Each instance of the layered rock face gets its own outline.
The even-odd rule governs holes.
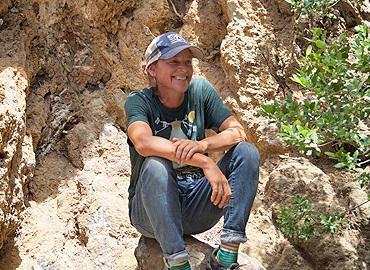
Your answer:
[[[27,185],[33,172],[35,161],[30,138],[25,135],[25,121],[26,117],[25,110],[26,102],[25,95],[25,91],[27,87],[27,80],[22,76],[20,72],[13,68],[7,67],[0,72],[0,165],[1,163],[0,174],[0,247],[2,247],[7,237],[15,232],[21,221],[21,215],[25,208],[27,201],[28,190]]]
[[[365,269],[370,265],[368,224],[370,214],[367,208],[359,208],[350,216],[347,228],[336,239],[329,236],[297,246],[284,239],[274,222],[277,208],[287,204],[291,195],[304,194],[322,207],[337,206],[344,209],[366,200],[366,192],[347,175],[339,174],[331,169],[332,164],[316,167],[307,160],[275,155],[288,152],[276,135],[276,128],[256,113],[259,105],[268,100],[282,98],[287,87],[292,87],[289,78],[297,65],[296,59],[301,50],[296,41],[303,37],[302,26],[296,23],[286,1],[234,0],[207,1],[163,0],[134,1],[106,0],[5,0],[0,3],[0,245],[0,270],[19,269],[136,269],[137,263],[134,254],[140,236],[130,224],[127,206],[127,190],[129,182],[130,168],[123,104],[129,91],[141,89],[147,85],[141,66],[143,52],[154,36],[167,31],[177,31],[205,51],[206,58],[202,61],[194,60],[195,76],[205,76],[213,84],[225,102],[236,114],[245,128],[249,140],[257,145],[264,160],[261,170],[259,190],[247,229],[249,240],[241,249],[261,262],[266,269]],[[215,244],[222,221],[214,229],[198,237]],[[366,17],[368,13],[366,6],[359,14]]]

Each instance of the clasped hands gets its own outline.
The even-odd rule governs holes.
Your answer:
[[[207,157],[207,161],[205,163],[202,167],[204,174],[209,182],[211,186],[212,190],[211,198],[210,199],[213,204],[218,207],[221,208],[225,207],[229,200],[231,196],[231,189],[228,181],[217,165],[212,159]],[[207,148],[207,144],[202,141],[194,141],[187,139],[182,139],[174,138],[171,140],[175,148],[175,156],[176,162],[181,163],[185,163],[191,159],[195,153],[205,154]]]

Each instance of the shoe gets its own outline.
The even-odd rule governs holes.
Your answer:
[[[234,263],[228,268],[226,268],[220,264],[219,263],[216,258],[217,253],[219,249],[220,248],[217,248],[211,253],[210,258],[208,264],[208,270],[241,270],[240,266],[238,263]]]

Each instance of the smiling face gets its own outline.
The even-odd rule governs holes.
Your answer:
[[[193,74],[192,59],[193,57],[191,52],[189,49],[185,49],[172,58],[166,59],[161,59],[157,61],[157,63],[153,64],[148,68],[148,72],[151,76],[155,78],[158,90],[162,92],[165,91],[172,91],[173,95],[174,93],[183,94],[187,89]]]

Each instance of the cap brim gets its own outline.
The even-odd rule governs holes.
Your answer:
[[[202,59],[204,56],[204,55],[201,49],[198,47],[190,45],[182,45],[184,46],[179,46],[174,48],[166,53],[162,55],[161,55],[159,59],[168,59],[175,56],[182,51],[186,49],[189,49],[191,52],[194,58]]]

